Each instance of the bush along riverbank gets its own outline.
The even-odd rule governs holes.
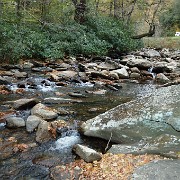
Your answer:
[[[37,24],[30,23],[26,24],[20,23],[9,23],[1,21],[0,24],[0,36],[1,40],[0,49],[0,59],[5,61],[16,62],[21,58],[25,58],[56,59],[61,58],[67,55],[73,55],[82,54],[86,56],[89,55],[104,55],[111,54],[116,56],[120,53],[130,51],[142,46],[141,41],[131,39],[133,32],[131,27],[127,27],[120,22],[110,18],[106,17],[98,17],[94,18],[89,18],[82,26],[74,21],[62,24],[47,24],[43,27]]]
[[[103,179],[128,179],[134,173],[132,178],[137,179],[144,176],[148,171],[148,178],[152,178],[152,174],[147,169],[156,169],[158,177],[162,177],[162,171],[163,167],[170,167],[163,174],[165,178],[172,170],[174,178],[179,176],[177,169],[179,168],[178,160],[170,160],[167,158],[179,158],[179,110],[178,91],[180,80],[180,50],[175,50],[163,49],[159,50],[151,49],[142,49],[137,51],[131,52],[119,58],[114,58],[106,56],[97,56],[89,57],[85,56],[69,57],[57,60],[48,59],[45,61],[38,61],[34,59],[26,60],[14,65],[10,64],[5,64],[1,65],[0,78],[0,89],[1,96],[0,112],[1,110],[0,128],[1,134],[0,139],[1,159],[3,162],[0,173],[1,178],[11,177],[16,178],[22,177],[44,179],[59,179],[60,176],[63,179]],[[93,103],[92,98],[105,97],[109,92],[120,92],[116,97],[116,101],[120,95],[123,99],[123,91],[128,84],[137,84],[141,85],[142,82],[154,84],[155,87],[162,87],[159,89],[148,89],[143,86],[139,86],[139,94],[133,90],[132,86],[126,90],[128,98],[122,101],[128,103],[120,106],[121,110],[113,109],[96,117],[98,119],[106,117],[105,122],[101,123],[102,128],[95,121],[91,123],[98,126],[88,129],[88,123],[94,120],[92,119],[86,122],[81,125],[82,122],[87,120],[85,112],[80,120],[76,119],[77,112],[67,109],[74,104],[74,110],[80,107],[79,112],[84,111],[83,107],[88,104],[87,98],[94,107],[87,110],[92,118],[100,112],[105,112],[106,108],[100,111],[106,104]],[[78,130],[89,136],[94,136],[106,139],[105,143],[99,143],[96,146],[98,153],[89,148],[80,145],[87,145],[86,141],[83,142],[79,135]],[[118,127],[116,129],[114,121],[109,122],[109,117],[115,119],[116,115],[123,118],[124,123],[129,118],[130,123],[125,125],[118,122]],[[147,122],[144,132],[139,124],[135,128],[136,120],[143,124],[142,117],[145,117],[147,121],[152,120],[151,124]],[[89,147],[93,147],[99,141],[92,138]],[[153,129],[160,133],[154,139],[154,134],[150,131]],[[116,133],[119,129],[124,130],[124,134]],[[136,100],[136,97],[130,97],[131,93],[141,99]],[[109,99],[106,105],[114,103]],[[104,135],[100,130],[108,130]],[[112,145],[113,142],[120,143],[120,145]],[[127,146],[125,142],[134,143]],[[144,168],[134,169],[140,165]],[[75,153],[76,154],[72,154],[72,146]],[[155,155],[148,155],[145,153],[152,153]],[[90,130],[96,132],[91,134]],[[66,144],[70,145],[69,150]],[[166,144],[165,152],[163,148]],[[154,113],[151,118],[151,112]],[[152,107],[160,107],[157,109]],[[167,111],[165,114],[163,110]],[[151,161],[152,163],[146,164]]]

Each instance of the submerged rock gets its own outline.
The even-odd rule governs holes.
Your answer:
[[[119,143],[134,143],[138,142],[143,139],[150,139],[152,140],[163,134],[175,135],[174,136],[180,137],[179,127],[180,113],[180,90],[179,92],[180,85],[158,89],[153,93],[137,100],[126,103],[118,106],[100,115],[85,122],[81,126],[82,130],[86,136],[91,136],[98,137],[109,140],[111,136],[111,141]]]

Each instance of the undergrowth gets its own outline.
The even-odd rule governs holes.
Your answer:
[[[81,25],[72,21],[65,24],[49,24],[45,26],[42,26],[35,23],[21,23],[17,24],[13,23],[9,23],[1,21],[0,24],[0,58],[3,62],[7,60],[13,63],[17,62],[21,58],[33,58],[48,59],[46,58],[55,59],[62,58],[66,55],[72,55],[83,54],[84,56],[89,55],[107,55],[112,49],[118,53],[133,50],[138,48],[141,46],[141,42],[130,38],[132,35],[132,29],[129,27],[125,27],[122,23],[111,18],[105,17],[97,17],[95,18],[89,18],[85,24]]]

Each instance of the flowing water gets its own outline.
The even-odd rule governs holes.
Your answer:
[[[73,145],[78,143],[85,144],[102,152],[105,148],[108,142],[101,139],[84,137],[78,133],[77,129],[80,122],[85,121],[118,105],[132,100],[136,98],[141,97],[149,93],[153,92],[157,85],[151,84],[122,83],[122,88],[118,91],[107,90],[107,91],[104,95],[91,94],[85,93],[88,91],[92,91],[99,90],[92,83],[86,83],[70,84],[65,87],[59,87],[54,84],[56,83],[51,82],[45,77],[34,74],[32,74],[32,78],[25,79],[21,84],[25,84],[25,92],[21,94],[0,95],[0,111],[5,111],[9,110],[9,105],[5,102],[25,98],[30,98],[34,97],[43,102],[43,99],[49,97],[60,97],[56,94],[61,94],[65,98],[70,98],[68,95],[69,92],[79,92],[87,96],[87,98],[78,98],[83,101],[79,103],[49,104],[46,105],[56,109],[61,108],[71,113],[59,116],[58,119],[63,119],[66,121],[71,122],[71,128],[66,132],[61,134],[57,139],[37,146],[28,151],[20,153],[12,153],[12,148],[11,150],[7,149],[13,146],[6,145],[7,150],[3,155],[1,152],[0,171],[0,179],[49,179],[49,168],[66,163],[74,161],[76,157],[72,152]],[[5,124],[3,121],[0,125],[0,140],[6,140],[12,136],[16,138],[19,143],[31,144],[35,142],[35,133],[30,134],[25,131],[25,128],[11,129],[6,128]],[[24,111],[17,111],[18,116],[26,118],[30,113],[29,109]],[[16,91],[18,87],[17,81],[10,86],[11,90]],[[34,87],[30,85],[29,81],[32,81],[38,86]],[[8,152],[11,152],[9,155]]]

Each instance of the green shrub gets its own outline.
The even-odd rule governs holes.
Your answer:
[[[94,18],[91,18],[83,25],[78,24],[74,21],[63,24],[54,24],[46,26],[43,29],[40,25],[34,24],[11,24],[0,22],[0,58],[4,60],[10,60],[11,62],[15,62],[21,58],[40,58],[42,59],[47,58],[56,59],[61,58],[65,55],[75,55],[79,54],[88,55],[106,55],[110,49],[114,49],[118,51],[128,51],[133,50],[139,47],[141,45],[136,41],[131,39],[132,32],[130,28],[124,27],[122,23],[110,18],[106,17],[98,17]]]

